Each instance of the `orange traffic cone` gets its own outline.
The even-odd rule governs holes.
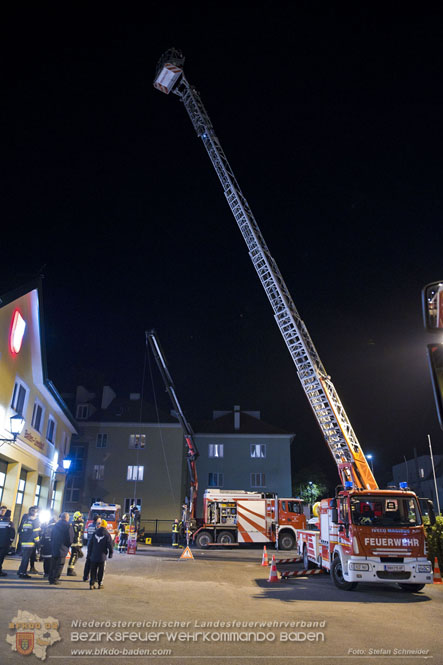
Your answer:
[[[443,584],[443,583],[439,567],[439,565],[437,557],[435,557],[434,570],[433,583],[436,584]]]
[[[269,566],[268,557],[266,546],[264,546],[262,561],[261,565],[264,566]]]
[[[275,559],[275,555],[273,555],[272,558],[272,562],[270,572],[269,579],[267,580],[269,583],[280,582],[278,575],[276,563]]]

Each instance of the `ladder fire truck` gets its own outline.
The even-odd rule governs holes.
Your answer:
[[[203,501],[203,518],[197,518],[196,511],[198,484],[196,461],[199,455],[192,430],[179,402],[169,370],[155,331],[146,332],[146,338],[149,343],[166,389],[182,428],[187,448],[187,457],[190,481],[190,494],[189,501],[185,500],[182,518],[184,523],[188,543],[190,538],[200,547],[206,547],[211,544],[230,545],[245,543],[274,543],[283,550],[290,550],[295,546],[298,530],[306,528],[306,518],[303,512],[303,503],[300,499],[290,498],[279,498],[275,493],[263,493],[234,490],[209,489],[205,491]]]
[[[220,181],[228,204],[246,243],[252,262],[272,307],[275,319],[295,365],[301,384],[331,453],[336,463],[341,484],[332,498],[322,500],[317,532],[307,532],[315,543],[310,552],[311,561],[329,571],[337,587],[349,590],[359,582],[397,582],[407,591],[418,591],[424,584],[432,582],[432,565],[427,559],[424,527],[418,499],[414,493],[403,487],[399,490],[380,490],[333,384],[320,359],[304,323],[301,318],[275,261],[272,257],[246,199],[241,191],[198,92],[187,80],[183,72],[184,55],[176,49],[170,49],[159,59],[154,80],[154,87],[166,94],[173,93],[180,98],[198,135],[201,139]],[[305,542],[307,553],[309,543]]]

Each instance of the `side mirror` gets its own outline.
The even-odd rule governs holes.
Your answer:
[[[331,519],[334,524],[338,524],[338,512],[337,508],[332,508],[331,511]]]
[[[437,331],[443,329],[443,282],[440,281],[431,283],[425,286],[422,291],[422,302],[424,325],[426,329],[431,332]]]

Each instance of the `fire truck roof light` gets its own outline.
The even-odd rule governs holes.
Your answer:
[[[400,482],[399,484],[399,488],[404,490],[408,489],[408,483],[406,482]]]
[[[346,481],[345,484],[345,489],[348,490],[353,489],[353,482],[351,481]]]

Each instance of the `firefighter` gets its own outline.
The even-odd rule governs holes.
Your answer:
[[[47,524],[43,527],[42,531],[41,546],[41,557],[43,560],[43,569],[45,578],[49,577],[50,570],[51,566],[52,552],[52,532],[53,528],[56,523],[56,519],[52,516]]]
[[[83,574],[83,581],[85,582],[89,579],[91,563],[89,555],[89,544],[95,532],[101,525],[102,520],[99,515],[95,514],[92,523],[88,526],[87,533],[87,544],[88,546],[85,563]]]
[[[124,514],[118,526],[119,536],[118,549],[119,553],[126,552],[128,536],[129,522],[128,515]]]
[[[52,553],[51,566],[48,579],[50,585],[60,585],[59,579],[61,575],[66,557],[70,547],[74,539],[74,535],[72,527],[69,523],[69,513],[63,512],[58,520],[53,527],[52,534]]]
[[[78,511],[76,511],[73,516],[73,521],[72,526],[74,534],[74,540],[71,546],[71,553],[67,571],[67,576],[76,576],[76,573],[74,569],[76,563],[79,558],[82,558],[83,554],[82,550],[83,540],[84,523],[82,513]]]
[[[27,519],[22,521],[19,531],[22,556],[20,566],[17,573],[20,578],[31,579],[31,576],[27,574],[27,567],[34,549],[39,543],[41,530],[39,521],[34,507],[30,507]]]
[[[106,520],[101,520],[101,526],[96,531],[89,542],[88,549],[88,556],[90,560],[90,590],[96,589],[96,581],[98,584],[98,588],[103,589],[102,579],[103,580],[106,557],[111,559],[113,555],[113,546],[112,539],[107,529],[107,524]]]
[[[33,511],[35,515],[35,527],[41,526],[39,519],[39,508],[36,504],[35,506],[31,506],[28,512],[24,514],[21,520],[19,527],[19,533],[20,533],[23,523],[28,520],[30,512]],[[37,546],[33,546],[31,554],[29,558],[29,563],[30,567],[29,569],[29,573],[38,574],[38,570],[34,567],[37,560]]]
[[[135,528],[136,533],[139,530],[140,524],[141,513],[140,512],[137,505],[133,504],[130,508],[130,518]]]
[[[175,519],[172,525],[172,546],[175,547],[179,547],[179,536],[180,528],[178,519]]]
[[[0,509],[0,577],[8,576],[6,572],[2,570],[3,562],[5,557],[8,553],[13,541],[15,537],[15,529],[10,517],[12,512],[5,507],[7,506],[2,506]]]

